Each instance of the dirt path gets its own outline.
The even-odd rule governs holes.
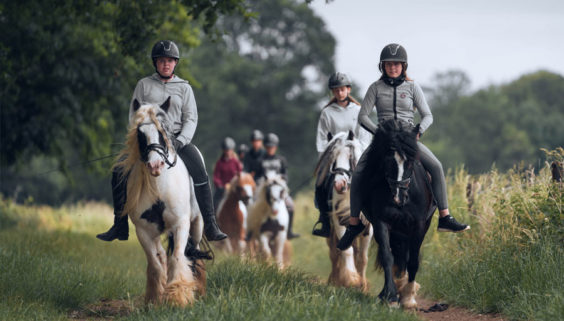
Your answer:
[[[467,309],[458,307],[450,306],[445,311],[439,312],[425,312],[422,310],[427,310],[438,302],[432,301],[424,298],[418,297],[417,300],[419,308],[417,312],[418,316],[425,320],[432,321],[508,321],[508,319],[500,317],[499,315],[485,314],[478,314],[471,311]]]

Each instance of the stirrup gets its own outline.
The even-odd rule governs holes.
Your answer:
[[[314,225],[313,229],[312,230],[312,235],[326,238],[330,236],[330,228],[326,228],[327,224],[328,226],[330,222],[324,223],[321,221],[317,221]],[[321,224],[321,228],[316,229],[317,224]]]

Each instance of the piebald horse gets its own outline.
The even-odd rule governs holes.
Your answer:
[[[341,132],[332,137],[328,137],[329,142],[316,167],[315,173],[317,186],[325,184],[332,194],[330,218],[331,234],[327,240],[332,267],[328,283],[338,286],[351,287],[357,287],[364,291],[368,291],[368,284],[366,273],[369,247],[372,235],[372,228],[363,215],[360,217],[367,228],[355,240],[352,247],[344,251],[337,250],[336,245],[345,232],[345,227],[350,217],[350,186],[352,173],[362,153],[362,148],[360,142],[352,133]]]
[[[127,186],[127,198],[123,215],[128,215],[135,225],[137,237],[145,252],[148,263],[145,302],[157,304],[162,303],[183,306],[194,303],[196,291],[203,295],[205,291],[205,272],[199,259],[207,256],[197,249],[202,238],[203,222],[194,195],[192,180],[183,162],[174,150],[172,143],[172,121],[168,114],[170,103],[170,96],[161,106],[154,104],[141,104],[135,99],[133,103],[134,117],[127,136],[126,145],[116,165],[122,169],[122,173],[128,175]],[[161,243],[161,236],[165,232],[169,237],[169,256],[165,251]]]
[[[251,242],[258,242],[258,253],[261,258],[265,260],[273,260],[281,269],[289,265],[291,248],[290,242],[287,239],[287,235],[289,220],[289,214],[286,206],[285,199],[289,192],[286,182],[280,175],[269,175],[258,185],[254,203],[250,206],[247,227],[248,225],[248,232],[247,239]]]
[[[226,187],[226,191],[218,207],[217,213],[219,226],[222,231],[228,235],[228,238],[223,241],[222,246],[229,253],[233,253],[242,254],[246,248],[246,228],[248,212],[247,208],[254,194],[256,187],[255,182],[251,174],[243,172],[236,175]]]

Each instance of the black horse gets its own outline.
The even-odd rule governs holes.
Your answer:
[[[400,302],[403,307],[416,308],[415,293],[419,286],[414,280],[419,266],[419,251],[436,208],[429,180],[425,170],[417,159],[417,135],[419,131],[419,125],[415,126],[396,120],[388,120],[380,125],[367,152],[363,173],[360,184],[362,192],[362,211],[373,226],[375,239],[379,246],[377,264],[385,271],[385,282],[379,298],[385,302]]]

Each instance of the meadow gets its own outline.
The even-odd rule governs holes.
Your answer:
[[[184,309],[164,307],[144,307],[142,300],[145,282],[146,260],[132,229],[130,241],[106,243],[95,239],[95,234],[106,229],[112,221],[111,208],[105,204],[85,202],[59,208],[15,204],[7,199],[0,200],[0,314],[3,320],[58,320],[81,319],[156,320],[345,320],[357,319],[384,320],[417,320],[416,315],[379,305],[375,296],[381,289],[381,274],[369,267],[370,294],[363,294],[355,290],[331,287],[325,284],[330,268],[327,247],[324,240],[309,235],[317,215],[312,203],[313,191],[306,191],[296,196],[296,230],[303,236],[293,241],[292,267],[282,273],[267,264],[258,264],[216,253],[215,261],[208,263],[208,294],[192,307]],[[462,168],[448,174],[449,193],[452,215],[472,225],[472,229],[464,234],[436,233],[436,218],[424,242],[422,263],[418,279],[424,296],[472,309],[477,312],[496,312],[516,320],[559,320],[564,314],[564,238],[563,187],[551,182],[549,168],[545,167],[534,175],[531,171],[516,169],[501,174],[494,170],[485,175],[471,176]],[[561,160],[564,152],[551,155]],[[468,183],[473,187],[473,193],[467,194]],[[373,249],[370,259],[372,265],[376,254]]]

